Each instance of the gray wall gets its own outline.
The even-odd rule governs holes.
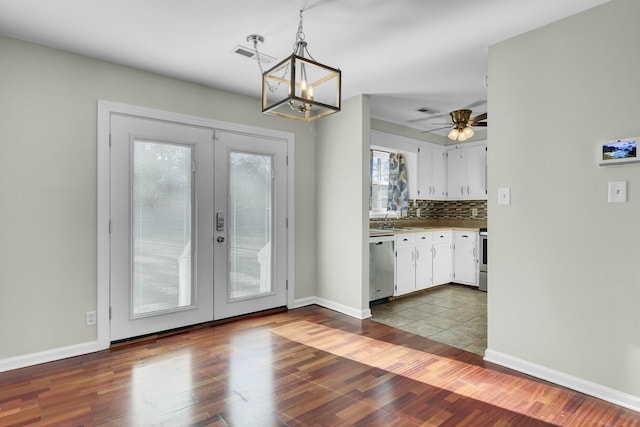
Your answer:
[[[96,136],[97,100],[102,99],[266,128],[295,132],[296,285],[295,299],[315,296],[315,184],[314,137],[309,125],[261,115],[259,100],[11,39],[0,38],[0,141],[2,148],[0,161],[0,359],[96,340],[96,328],[84,326],[84,312],[96,309],[96,205],[97,161]],[[257,73],[255,85],[261,84]]]
[[[501,353],[636,396],[640,396],[640,272],[638,265],[640,250],[640,165],[600,167],[596,164],[598,144],[614,139],[640,135],[639,99],[640,41],[640,3],[636,0],[614,0],[599,7],[493,46],[490,50],[489,128],[489,193],[490,265],[488,321],[489,349]],[[629,182],[628,204],[607,204],[607,182],[624,180]],[[511,187],[512,203],[509,207],[496,205],[498,187]]]
[[[368,243],[369,127],[369,111],[368,96],[359,96],[342,103],[342,112],[322,119],[318,124],[318,136],[316,144],[317,222],[317,297],[339,305],[352,315],[360,316],[363,311],[368,311]]]

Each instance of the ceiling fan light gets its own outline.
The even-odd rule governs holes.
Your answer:
[[[448,135],[448,138],[452,140],[457,140],[459,136],[459,130],[456,128],[455,128],[451,130]]]
[[[462,142],[466,140],[467,140],[467,138],[464,133],[465,132],[460,132],[457,139],[458,141]]]
[[[465,140],[474,136],[474,132],[471,128],[467,126],[467,128],[466,126],[462,132],[462,133],[465,137]]]

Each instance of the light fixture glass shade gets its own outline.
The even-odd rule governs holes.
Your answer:
[[[456,128],[455,128],[451,130],[448,135],[448,138],[452,140],[457,140],[459,135],[459,130]]]
[[[457,140],[461,142],[465,141],[467,138],[463,132],[459,132]]]
[[[468,139],[474,136],[474,131],[468,126],[464,128],[462,132],[464,136]]]
[[[341,71],[306,58],[293,54],[263,74],[262,101],[262,113],[283,117],[290,118],[307,122],[340,111],[341,107]]]

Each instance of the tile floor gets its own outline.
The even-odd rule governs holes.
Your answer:
[[[373,320],[459,348],[484,356],[487,345],[487,294],[472,287],[454,284],[447,284],[412,295],[396,299],[390,302],[371,306]]]

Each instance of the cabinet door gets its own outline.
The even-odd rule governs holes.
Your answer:
[[[448,192],[448,198],[451,200],[467,199],[467,165],[465,153],[465,149],[461,148],[456,148],[448,151],[447,162]]]
[[[428,147],[420,147],[418,150],[418,195],[420,199],[430,199],[432,196],[433,187],[432,182],[432,149]]]
[[[396,248],[396,266],[395,271],[396,279],[395,294],[396,296],[405,294],[415,290],[415,251],[414,253],[415,246],[401,246]]]
[[[433,249],[433,285],[438,285],[450,282],[452,273],[452,250],[450,241],[445,243],[434,243],[432,247]]]
[[[486,145],[479,145],[466,148],[467,162],[467,198],[476,199],[487,199],[486,176]]]
[[[476,285],[478,284],[477,261],[477,248],[475,243],[456,243],[454,249],[454,270],[453,281],[457,283]]]
[[[433,266],[432,259],[432,251],[431,244],[427,244],[423,245],[415,246],[415,255],[416,259],[415,266],[415,286],[417,290],[427,288],[433,286],[432,267]]]
[[[431,178],[432,194],[432,198],[441,200],[446,199],[448,190],[447,185],[447,155],[445,149],[433,148],[431,151],[431,156],[432,174]]]

